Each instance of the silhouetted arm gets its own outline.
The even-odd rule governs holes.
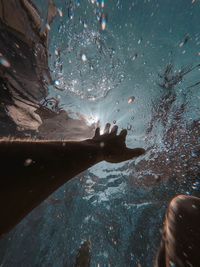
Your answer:
[[[98,127],[94,138],[79,142],[55,141],[25,141],[21,140],[7,141],[0,141],[0,235],[8,231],[14,226],[26,215],[56,190],[66,182],[78,174],[92,166],[104,160],[115,163],[131,159],[144,153],[144,149],[126,149],[125,140],[127,132],[125,129],[117,136],[117,126],[114,126],[110,133],[110,124],[107,124],[103,135],[100,135],[100,131]]]

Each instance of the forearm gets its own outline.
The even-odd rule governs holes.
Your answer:
[[[66,182],[78,174],[95,164],[101,161],[101,158],[98,146],[90,141],[77,142],[29,141],[0,141],[0,204],[1,218],[7,218],[15,224],[23,217],[46,198],[53,192]],[[10,217],[14,210],[18,216],[15,216],[11,219]]]
[[[91,140],[87,140],[80,142],[52,141],[29,141],[15,140],[13,141],[0,141],[0,159],[1,169],[6,170],[4,174],[1,170],[0,177],[11,177],[11,179],[14,174],[15,179],[20,178],[24,175],[28,173],[36,172],[41,175],[45,175],[50,170],[57,173],[59,167],[60,170],[59,173],[63,175],[64,183],[67,179],[69,174],[73,175],[79,173],[85,169],[101,160],[98,146]]]

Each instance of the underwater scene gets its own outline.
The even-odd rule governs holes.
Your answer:
[[[11,231],[0,239],[0,267],[153,267],[160,244],[166,209],[172,198],[180,194],[200,197],[200,19],[200,0],[39,0],[27,1],[1,0],[0,5],[0,63],[4,68],[18,70],[9,72],[10,77],[15,81],[10,98],[2,91],[0,98],[8,102],[6,111],[0,105],[0,136],[32,137],[31,138],[80,141],[92,137],[97,126],[102,129],[107,122],[119,126],[119,130],[126,129],[128,133],[126,143],[130,147],[141,147],[147,150],[145,154],[135,159],[116,164],[111,164],[104,161],[83,172],[66,183],[29,214]],[[19,32],[24,32],[23,43],[38,44],[33,54],[23,45],[18,47],[8,33],[5,24]],[[3,11],[12,7],[13,10],[7,20]],[[35,27],[28,28],[30,24],[39,25],[40,32],[36,34]],[[12,63],[12,55],[20,62],[24,61],[23,65]],[[22,1],[27,9],[20,7]],[[2,56],[7,53],[7,58]]]

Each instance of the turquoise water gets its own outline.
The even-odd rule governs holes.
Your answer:
[[[74,266],[79,247],[85,241],[91,241],[91,267],[145,267],[152,266],[160,240],[163,218],[169,200],[178,193],[199,195],[200,170],[199,159],[200,107],[199,63],[200,59],[200,26],[199,22],[200,2],[189,0],[140,0],[136,1],[122,0],[105,1],[105,7],[99,7],[96,1],[66,1],[54,1],[60,12],[51,26],[49,46],[50,58],[50,67],[55,84],[49,88],[49,95],[57,98],[64,109],[69,110],[72,117],[76,117],[78,113],[84,116],[88,124],[99,123],[103,126],[107,121],[128,129],[127,145],[133,146],[142,146],[148,150],[145,157],[126,163],[115,165],[101,163],[69,182],[37,208],[14,229],[10,234],[0,241],[1,252],[0,259],[1,266],[38,266],[69,267]],[[47,1],[35,1],[40,8],[45,20]],[[101,15],[105,14],[106,28],[102,31]],[[167,66],[169,70],[166,83],[165,77]],[[184,76],[178,79],[183,72]]]

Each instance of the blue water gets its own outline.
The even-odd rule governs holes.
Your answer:
[[[185,76],[170,90],[158,86],[162,81],[158,74],[163,74],[168,64],[173,64],[173,73],[177,74],[184,67],[196,66],[200,60],[200,26],[199,22],[200,2],[189,0],[134,0],[121,0],[105,1],[105,8],[99,8],[94,0],[71,1],[71,9],[68,1],[56,0],[56,5],[63,13],[63,17],[58,15],[51,26],[49,47],[52,76],[56,85],[49,88],[49,94],[59,99],[64,109],[71,112],[71,116],[84,115],[88,124],[100,122],[102,126],[107,122],[116,123],[122,128],[128,128],[127,144],[132,147],[141,146],[148,150],[145,157],[126,163],[115,165],[101,163],[67,183],[21,222],[10,234],[0,241],[0,266],[69,267],[74,266],[78,249],[84,241],[91,240],[91,267],[151,267],[160,241],[163,218],[168,203],[173,196],[179,193],[199,195],[200,167],[198,161],[199,141],[196,137],[199,133],[199,128],[191,131],[191,124],[200,117],[200,86],[189,87],[200,81],[199,66]],[[100,30],[101,26],[98,17],[103,13],[107,16],[106,30]],[[47,1],[36,1],[45,19]],[[128,103],[129,97],[134,97],[132,103]],[[58,53],[59,49],[61,54],[59,59]]]

